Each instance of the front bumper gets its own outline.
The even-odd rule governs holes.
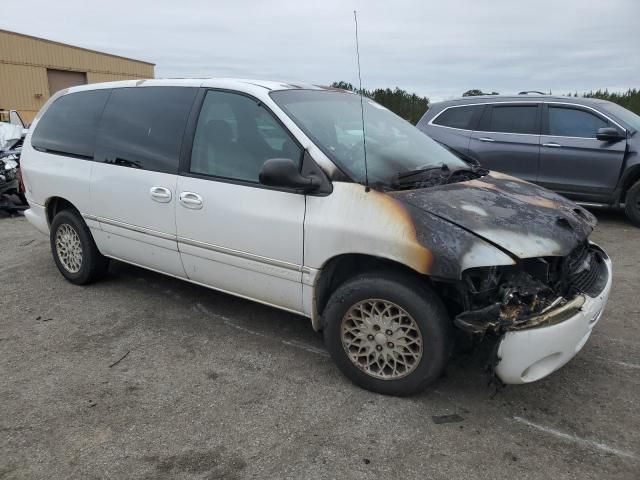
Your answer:
[[[495,370],[497,377],[506,384],[519,384],[532,382],[540,379],[559,369],[569,361],[582,349],[600,318],[607,302],[612,282],[612,263],[606,254],[602,252],[608,278],[604,288],[595,298],[583,293],[584,301],[578,312],[559,323],[548,326],[508,332],[500,339],[497,351],[497,363]]]

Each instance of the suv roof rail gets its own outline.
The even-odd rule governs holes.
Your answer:
[[[544,92],[532,90],[528,90],[530,91],[522,91],[517,94],[520,95],[535,94],[546,95]]]

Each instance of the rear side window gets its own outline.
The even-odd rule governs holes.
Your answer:
[[[94,90],[68,94],[59,98],[52,103],[39,121],[32,136],[31,145],[38,150],[74,156],[89,159],[93,158],[97,130],[101,115],[110,92],[110,90]]]
[[[494,106],[486,112],[482,121],[482,130],[490,132],[512,133],[523,134],[538,134],[537,119],[537,105],[499,106]]]
[[[131,87],[113,89],[103,114],[96,146],[96,160],[117,165],[166,173],[177,173],[182,140],[187,120],[197,89],[186,87]]]
[[[477,105],[471,106],[451,107],[445,110],[433,120],[433,124],[438,125],[461,129],[465,129],[469,130],[473,129],[473,123],[474,115],[481,110],[485,106]]]
[[[571,108],[555,107],[549,106],[548,123],[549,135],[556,136],[564,136],[590,138],[596,138],[598,129],[603,128],[608,126],[608,122],[595,115],[585,111]]]

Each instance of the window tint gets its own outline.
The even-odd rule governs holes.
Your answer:
[[[288,158],[300,165],[302,150],[292,139],[288,133],[264,107],[254,100],[246,96],[227,92],[209,91],[205,98],[196,129],[192,152],[190,172],[194,173],[258,183],[260,170],[265,161],[271,158]]]
[[[484,129],[491,132],[517,133],[522,134],[538,134],[537,121],[537,105],[515,106],[494,106],[489,113],[490,118]]]
[[[464,106],[462,107],[452,107],[447,109],[437,116],[433,123],[439,125],[462,129],[473,129],[471,124],[474,114],[480,110],[484,106]]]
[[[640,116],[621,106],[610,102],[607,102],[599,106],[604,109],[604,110],[623,122],[629,127],[636,131],[640,131]]]
[[[101,114],[111,90],[94,90],[68,94],[59,98],[52,103],[38,123],[31,139],[32,146],[37,149],[58,153],[68,154],[85,158],[93,158],[96,134]]]
[[[598,129],[603,128],[608,126],[608,122],[595,115],[585,111],[576,109],[549,106],[548,123],[549,121],[549,135],[556,136],[567,136],[576,137],[595,138],[597,134]]]
[[[187,120],[197,89],[181,87],[131,87],[114,89],[103,114],[96,147],[96,160],[123,166],[167,173],[177,173],[182,140]]]
[[[290,90],[271,91],[270,96],[311,140],[345,173],[355,181],[363,183],[367,181],[391,186],[397,174],[412,170],[445,164],[452,170],[469,166],[408,122],[381,105],[369,99],[363,100],[356,94],[333,90]],[[366,133],[367,168],[365,171],[363,133]]]

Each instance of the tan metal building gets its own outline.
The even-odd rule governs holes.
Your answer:
[[[49,97],[58,90],[76,85],[119,80],[154,78],[154,64],[56,42],[0,29],[0,110],[17,109],[26,123],[30,123]]]

